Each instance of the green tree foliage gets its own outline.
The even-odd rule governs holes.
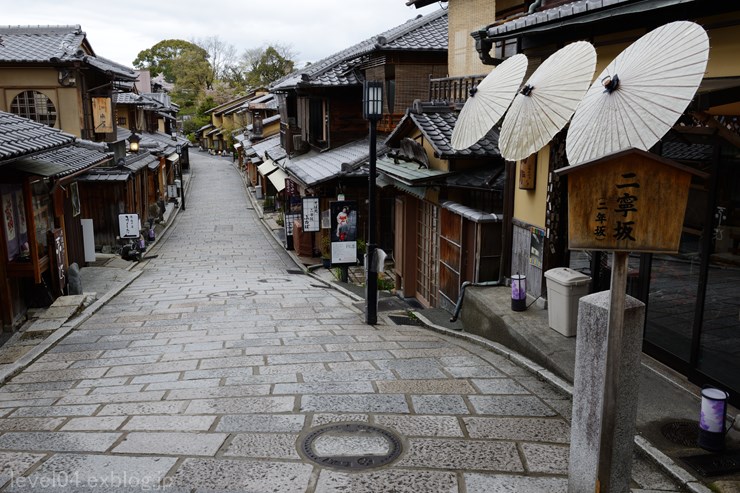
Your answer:
[[[246,50],[242,56],[242,65],[246,74],[246,80],[249,85],[253,87],[266,87],[271,83],[290,73],[294,70],[295,61],[293,60],[295,56],[290,48],[279,44],[270,45],[270,46]]]
[[[161,41],[150,48],[141,51],[133,62],[134,67],[141,70],[149,70],[153,78],[162,73],[166,81],[173,83],[177,82],[176,64],[178,59],[187,54],[188,58],[201,59],[207,63],[209,55],[207,51],[195,44],[183,40],[175,39],[170,39]]]

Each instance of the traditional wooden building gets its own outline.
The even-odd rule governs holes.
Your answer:
[[[391,131],[415,99],[425,98],[428,93],[427,79],[446,74],[447,16],[443,9],[410,21],[341,51],[291,74],[273,84],[269,89],[277,96],[280,115],[280,144],[287,154],[284,169],[293,185],[290,189],[298,201],[305,196],[321,197],[321,211],[329,211],[329,204],[341,194],[348,200],[356,200],[359,205],[358,231],[362,238],[367,230],[367,162],[369,154],[368,125],[362,114],[363,80],[382,81],[385,93],[382,118],[378,127],[381,133]],[[380,192],[380,223],[372,226],[383,232],[379,237],[379,245],[389,252],[393,249],[392,204],[392,189]],[[378,151],[384,152],[383,145],[379,144]],[[315,246],[320,243],[314,238],[312,242]]]
[[[83,266],[86,260],[82,221],[86,217],[82,207],[88,205],[80,193],[79,177],[95,166],[111,161],[113,155],[101,144],[77,140],[74,136],[15,115],[0,111],[0,195],[3,210],[0,273],[0,305],[2,328],[10,330],[23,322],[28,308],[32,306],[46,306],[58,296],[66,293],[66,274],[68,266],[73,262]]]
[[[113,95],[117,90],[129,88],[137,77],[133,70],[96,55],[80,26],[7,26],[0,29],[0,110],[16,114],[91,141],[110,141],[114,139],[116,124],[113,107]]]
[[[448,0],[447,4],[450,21],[449,77],[432,81],[432,90],[440,99],[457,100],[461,105],[467,97],[466,88],[506,58],[521,52],[528,56],[530,73],[553,52],[572,41],[587,40],[595,46],[598,58],[595,76],[628,45],[658,26],[677,20],[690,20],[699,23],[709,33],[710,49],[706,73],[695,97],[680,120],[651,151],[660,156],[708,173],[708,179],[694,178],[689,196],[679,254],[635,254],[630,260],[629,293],[647,303],[644,350],[698,383],[710,383],[728,389],[735,404],[740,402],[739,314],[737,275],[740,177],[736,164],[740,140],[738,120],[740,113],[740,63],[735,55],[740,48],[740,9],[731,2],[632,0],[593,2],[552,0],[532,1]],[[553,172],[569,164],[565,150],[565,132],[559,133],[550,144],[525,161],[506,163],[507,175],[513,177],[506,186],[512,215],[505,220],[504,250],[512,259],[504,264],[506,277],[517,271],[526,273],[530,298],[547,295],[543,272],[553,267],[570,266],[592,275],[595,290],[607,288],[610,271],[609,258],[597,251],[582,253],[568,251],[566,179]],[[407,3],[421,7],[435,2],[428,0],[412,0]],[[532,186],[522,186],[522,170],[528,178],[534,177]],[[536,243],[542,255],[532,262],[532,246]],[[488,25],[479,27],[487,15]]]
[[[457,116],[446,102],[424,104],[416,102],[385,142],[394,151],[377,161],[382,183],[391,184],[397,191],[394,204],[395,243],[393,247],[397,288],[405,298],[415,298],[426,306],[441,307],[452,312],[457,302],[462,282],[498,281],[501,269],[504,192],[505,175],[504,164],[497,147],[498,133],[494,130],[468,149],[457,151],[451,147],[450,140]]]

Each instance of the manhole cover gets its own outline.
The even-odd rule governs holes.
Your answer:
[[[401,438],[387,430],[362,423],[336,423],[317,428],[306,436],[298,447],[304,457],[321,466],[333,468],[356,470],[380,467],[391,463],[399,457],[402,451]]]
[[[664,437],[671,442],[678,445],[690,447],[696,447],[698,440],[698,423],[690,421],[679,421],[675,422],[669,422],[661,427],[661,432]]]
[[[229,291],[224,291],[212,293],[208,295],[209,298],[213,298],[217,299],[224,298],[234,298],[238,297],[245,298],[254,296],[258,293],[250,290],[227,290]]]
[[[707,477],[712,476],[717,476],[733,474],[740,472],[740,452],[729,452],[721,454],[708,454],[685,457],[682,459],[703,476]]]

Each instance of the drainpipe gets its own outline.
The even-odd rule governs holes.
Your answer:
[[[536,1],[532,3],[529,7],[528,12],[528,14],[532,14],[533,13],[540,7],[541,7],[543,0],[536,0]]]
[[[465,289],[469,286],[477,287],[490,286],[497,286],[504,285],[505,280],[501,274],[498,280],[494,281],[490,281],[475,283],[468,281],[463,282],[460,288],[460,292],[455,308],[454,312],[451,318],[450,317],[450,322],[454,322],[457,320],[462,307],[462,303],[464,298]]]

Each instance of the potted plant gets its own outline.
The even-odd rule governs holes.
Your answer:
[[[361,239],[357,239],[356,241],[356,245],[357,259],[359,264],[364,264],[364,256],[367,250],[366,243],[365,241]]]
[[[331,268],[331,240],[330,235],[326,234],[321,236],[320,244],[321,256],[323,267],[329,269]]]

